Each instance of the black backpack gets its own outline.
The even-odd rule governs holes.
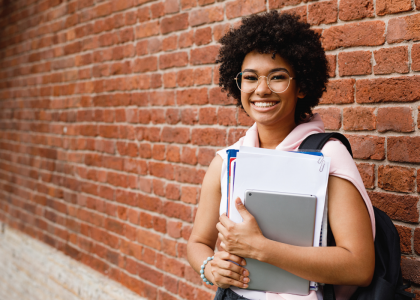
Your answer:
[[[415,295],[404,290],[410,287],[410,284],[404,285],[403,282],[400,263],[401,259],[400,243],[399,234],[391,220],[386,214],[378,208],[374,207],[374,211],[376,226],[376,234],[374,243],[375,249],[375,268],[373,278],[371,284],[366,287],[359,287],[349,300],[406,300],[415,298]],[[344,144],[351,155],[353,156],[350,143],[345,136],[339,133],[334,132],[332,133],[321,133],[308,136],[300,145],[299,150],[309,151],[310,150],[321,150],[325,144],[331,137],[339,140]],[[326,284],[323,289],[324,293],[324,300],[335,300],[335,295],[333,285]]]

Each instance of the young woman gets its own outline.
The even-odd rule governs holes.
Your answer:
[[[244,219],[243,223],[236,224],[230,221],[224,213],[226,194],[226,149],[219,151],[209,167],[203,182],[196,220],[188,245],[188,258],[192,267],[199,273],[204,263],[204,279],[219,287],[215,299],[249,299],[254,300],[277,299],[322,299],[322,292],[312,292],[307,296],[268,293],[248,290],[249,273],[246,267],[246,258],[253,258],[273,265],[311,281],[334,284],[337,300],[348,300],[358,286],[368,286],[373,276],[375,262],[374,247],[374,219],[372,206],[354,162],[345,147],[338,141],[332,140],[325,145],[322,152],[331,158],[330,176],[328,186],[328,219],[334,241],[329,247],[299,247],[268,240],[262,234],[256,221],[243,205],[240,198],[236,199],[236,207]],[[289,151],[295,150],[308,135],[324,131],[324,126],[319,116],[313,115],[311,109],[317,105],[328,81],[326,56],[320,42],[320,36],[309,28],[308,24],[301,22],[295,16],[271,12],[246,18],[239,28],[232,30],[221,39],[220,62],[220,85],[233,97],[238,100],[238,104],[255,122],[243,138],[229,148],[237,149],[241,145]],[[221,242],[218,253],[213,252],[218,238]],[[213,260],[206,262],[207,258],[213,256]]]

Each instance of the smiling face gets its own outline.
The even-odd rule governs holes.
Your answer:
[[[273,92],[267,84],[266,77],[261,77],[257,88],[253,92],[249,93],[241,92],[241,102],[243,107],[247,113],[258,125],[269,126],[296,126],[294,119],[295,109],[298,98],[305,97],[299,92],[296,81],[294,78],[294,71],[290,65],[282,58],[277,54],[273,60],[271,53],[263,54],[253,51],[246,55],[242,65],[241,71],[251,71],[260,76],[267,76],[271,73],[276,72],[286,72],[293,78],[290,83],[286,91],[279,93]]]

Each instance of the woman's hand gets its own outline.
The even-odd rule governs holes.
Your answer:
[[[235,202],[238,211],[243,219],[243,223],[234,223],[224,214],[220,216],[219,221],[216,226],[217,230],[219,231],[218,236],[221,241],[220,247],[227,252],[242,257],[247,257],[257,259],[260,252],[259,246],[265,238],[262,233],[254,217],[250,214],[242,203],[240,198],[238,197]]]
[[[249,271],[242,267],[246,264],[244,259],[235,255],[230,254],[224,251],[219,251],[214,255],[214,259],[208,263],[205,269],[206,278],[208,279],[212,278],[207,276],[210,272],[213,279],[213,283],[222,288],[225,289],[231,286],[235,286],[241,288],[247,288],[249,280]],[[240,266],[237,265],[232,262],[237,262]]]

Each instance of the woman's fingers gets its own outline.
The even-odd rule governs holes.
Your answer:
[[[242,266],[246,265],[246,260],[243,258],[236,255],[231,254],[225,251],[220,251],[216,253],[214,257],[222,260],[228,261],[228,260],[236,263]]]
[[[218,286],[227,286],[225,285],[231,286],[235,286],[241,288],[247,288],[248,286],[249,279],[247,277],[247,281],[246,283],[238,280],[236,280],[230,277],[224,276],[221,274],[216,272],[213,276],[214,276],[215,281]]]
[[[249,271],[242,267],[246,263],[244,259],[235,255],[230,254],[224,251],[220,251],[215,254],[214,259],[211,263],[211,273],[213,274],[214,280],[217,285],[221,287],[225,287],[227,285],[232,285],[237,287],[244,288],[248,287],[249,277]]]

